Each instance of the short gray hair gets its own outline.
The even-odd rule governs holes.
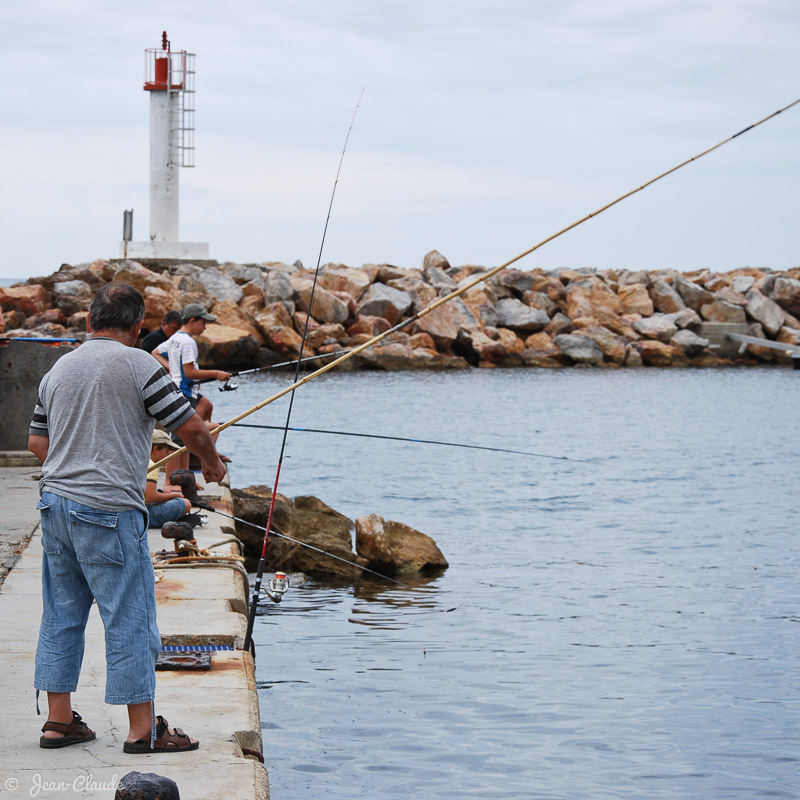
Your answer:
[[[128,331],[143,319],[145,308],[144,300],[140,292],[130,285],[119,282],[112,282],[101,288],[95,295],[89,306],[89,326],[93,331],[102,330],[117,330]]]

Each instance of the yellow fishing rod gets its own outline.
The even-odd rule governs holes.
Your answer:
[[[634,195],[685,166],[709,154],[747,132],[763,124],[796,105],[800,102],[799,98],[794,101],[697,154],[685,160],[644,183],[620,196],[596,210],[584,216],[510,259],[433,302],[409,318],[342,355],[236,416],[218,427],[215,432],[219,433],[323,374],[354,357],[363,351],[375,345],[393,333],[399,331],[426,316],[446,303],[462,295],[531,253],[626,199]],[[154,466],[160,466],[187,450],[185,446],[178,450],[174,451]]]

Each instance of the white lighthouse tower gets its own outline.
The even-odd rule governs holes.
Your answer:
[[[149,241],[132,241],[132,223],[125,226],[122,256],[129,258],[208,259],[208,243],[181,242],[179,234],[179,167],[194,167],[194,97],[195,55],[184,51],[172,51],[166,32],[162,32],[162,47],[145,50],[145,75],[144,90],[150,93],[150,222]]]

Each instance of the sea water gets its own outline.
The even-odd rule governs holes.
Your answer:
[[[800,798],[800,635],[797,483],[800,373],[780,368],[703,370],[472,370],[454,373],[329,373],[296,391],[292,426],[447,441],[536,452],[535,456],[289,431],[279,490],[289,496],[312,494],[351,518],[374,513],[409,524],[434,538],[451,565],[443,574],[400,587],[378,579],[344,583],[297,579],[279,606],[264,601],[254,630],[265,759],[274,800],[385,798]],[[273,484],[281,432],[232,427],[219,444],[233,459],[232,485]],[[240,378],[238,392],[207,391],[221,421],[252,406],[291,383],[291,374],[268,372]],[[284,425],[288,406],[286,397],[244,420],[253,424]]]

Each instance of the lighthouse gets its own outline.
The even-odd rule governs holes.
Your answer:
[[[149,239],[145,241],[132,241],[132,212],[126,212],[121,255],[126,258],[208,259],[208,243],[181,242],[179,232],[180,168],[194,168],[195,54],[173,50],[165,30],[162,35],[161,47],[146,49],[144,90],[149,94],[150,109],[149,198],[150,205]]]

